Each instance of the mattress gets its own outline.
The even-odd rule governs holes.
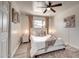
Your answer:
[[[49,35],[48,35],[44,37],[33,37],[32,35],[31,40],[31,48],[30,55],[32,56],[37,55],[48,52],[56,50],[65,48],[64,41],[61,39],[57,39],[54,45],[49,47],[47,51],[46,51],[43,49],[42,48],[46,47],[45,46],[45,41],[51,36]],[[41,48],[43,50],[40,50]]]

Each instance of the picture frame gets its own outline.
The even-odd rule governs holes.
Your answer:
[[[18,23],[19,21],[19,14],[13,7],[12,10],[12,22],[14,23]]]
[[[64,20],[65,24],[65,28],[74,28],[75,26],[75,15],[73,15],[66,17]]]

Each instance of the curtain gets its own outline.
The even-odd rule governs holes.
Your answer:
[[[49,27],[49,17],[47,16],[45,16],[46,26],[45,26],[47,29],[47,33],[48,35]]]
[[[30,39],[31,31],[32,26],[33,16],[28,16],[29,22],[29,37]]]

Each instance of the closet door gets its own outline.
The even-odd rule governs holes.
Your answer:
[[[0,34],[2,31],[2,2],[0,2]]]
[[[1,38],[2,26],[2,2],[0,2],[0,58],[2,53],[1,51],[2,49],[1,50],[2,45],[1,42],[2,44]]]
[[[9,3],[7,2],[2,1],[1,3],[0,1],[0,57],[3,58],[8,57],[8,31],[9,19]]]
[[[7,2],[3,2],[3,15],[2,13],[3,17],[3,32],[8,32],[8,27],[9,23],[8,25],[9,19],[9,3]]]

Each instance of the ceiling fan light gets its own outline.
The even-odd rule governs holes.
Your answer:
[[[50,10],[50,8],[47,8],[47,10]]]

